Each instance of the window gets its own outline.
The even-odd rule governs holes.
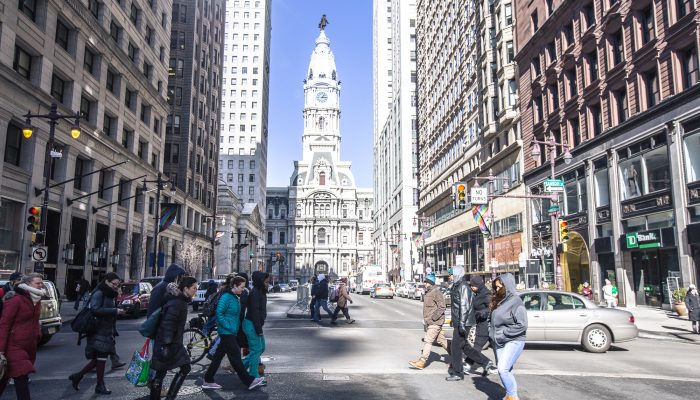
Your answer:
[[[105,113],[103,117],[103,133],[107,135],[108,136],[112,136],[113,131],[116,127],[116,122],[114,118],[109,115]]]
[[[587,29],[589,29],[595,25],[595,14],[594,3],[592,2],[584,6],[583,11]]]
[[[694,9],[695,5],[694,7],[695,0],[677,0],[677,9],[678,19],[682,18],[687,15],[691,13]]]
[[[88,122],[92,121],[91,116],[91,110],[92,102],[87,98],[83,95],[82,97],[81,95],[80,108],[80,114],[83,120]]]
[[[25,15],[33,21],[36,21],[37,11],[37,3],[36,5],[37,0],[19,0],[18,7],[21,13]]]
[[[535,118],[534,123],[538,123],[542,121],[543,121],[542,96],[537,96],[533,98],[533,112],[535,116]]]
[[[78,190],[84,191],[83,187],[83,183],[84,183],[82,175],[86,174],[88,171],[89,161],[78,156],[76,159],[74,175],[75,180],[74,181],[74,188]],[[89,182],[89,178],[84,181],[87,182]]]
[[[227,174],[227,182],[233,182],[233,174],[229,174],[231,173]]]
[[[115,43],[119,44],[119,39],[121,35],[121,29],[122,29],[113,19],[110,23],[110,36],[114,41]]]
[[[249,164],[249,168],[252,170],[256,169],[255,168],[255,160],[250,160]]]
[[[655,34],[654,13],[653,6],[650,6],[645,9],[641,11],[641,16],[640,21],[642,32],[642,44],[645,44],[655,38]]]
[[[546,293],[547,301],[545,305],[547,311],[571,310],[576,309],[584,309],[585,307],[584,303],[576,297],[569,295],[554,293]]]
[[[267,244],[272,244],[273,242],[273,232],[269,231],[267,233]]]
[[[244,169],[244,160],[239,160],[238,164],[238,168],[240,169]]]
[[[129,42],[128,47],[128,56],[131,61],[135,63],[138,56],[138,48],[131,42]]]
[[[8,125],[5,145],[4,158],[4,162],[16,166],[20,166],[23,137],[21,133],[21,128],[14,123],[10,122]]]
[[[26,79],[29,80],[31,75],[32,59],[31,55],[25,51],[20,47],[16,45],[15,48],[15,53],[13,63],[13,69]]]
[[[507,63],[512,63],[514,60],[514,51],[513,42],[512,40],[506,42],[506,46],[507,58],[506,56]]]
[[[249,174],[249,181],[247,182],[255,182],[255,174]]]
[[[578,146],[581,142],[580,127],[579,119],[578,118],[574,118],[572,119],[571,119],[569,124],[571,132],[572,141],[574,146]]]
[[[512,3],[508,3],[504,5],[504,11],[505,21],[506,25],[512,25],[513,21],[512,10]],[[412,21],[415,23],[413,19]]]
[[[684,89],[688,89],[697,83],[700,79],[699,69],[698,64],[698,56],[697,47],[694,45],[682,52],[681,57],[683,79],[684,85]]]
[[[625,88],[613,93],[616,105],[617,119],[618,124],[622,123],[627,120],[629,116],[628,111],[627,96],[626,89]]]
[[[244,180],[244,174],[238,174],[238,182],[243,182]]]
[[[644,79],[647,98],[647,108],[652,107],[660,102],[660,93],[658,77],[656,70],[652,70],[654,71],[649,72],[644,75]]]
[[[537,11],[536,11],[531,14],[531,20],[532,34],[536,33],[536,32],[539,28]]]
[[[588,63],[588,84],[592,83],[599,78],[598,61],[598,57],[597,50],[595,50],[588,54],[587,54],[586,58]]]
[[[559,108],[559,94],[558,85],[559,84],[555,83],[549,86],[549,92],[551,107],[550,112],[554,112],[558,110]]]
[[[91,75],[96,76],[96,60],[97,56],[93,51],[86,46],[85,48],[84,61],[84,70],[91,74]]]
[[[595,170],[594,175],[594,186],[595,206],[598,207],[608,206],[610,204],[609,191],[609,182],[607,162],[607,158],[602,158],[602,159],[594,161],[594,166]]]
[[[618,151],[619,158],[618,171],[621,183],[620,190],[622,199],[626,200],[669,188],[671,184],[669,162],[665,134],[662,133],[644,141],[624,149]]]
[[[125,96],[124,103],[127,108],[128,109],[132,111],[136,110],[135,109],[136,103],[136,92],[127,88],[125,92]]]
[[[149,27],[151,26],[146,26],[145,33],[145,39],[148,44],[148,45],[153,46],[154,32],[153,28]]]
[[[568,86],[567,100],[576,99],[578,91],[577,89],[576,74],[576,70],[574,66],[573,68],[566,71],[565,74]]]
[[[593,136],[598,136],[602,131],[602,117],[600,104],[589,106],[590,122],[592,129]]]
[[[132,141],[133,133],[134,132],[125,128],[123,130],[122,137],[122,141],[121,143],[124,148],[129,148]]]
[[[567,47],[573,45],[574,43],[574,33],[573,22],[568,24],[564,27],[564,36],[566,40],[566,43]]]
[[[89,10],[95,18],[98,18],[99,10],[99,5],[98,0],[88,0],[88,8]]]
[[[613,65],[617,65],[623,61],[624,55],[624,41],[623,30],[621,29],[614,33],[610,39],[611,50],[612,54],[613,61]]]
[[[57,75],[53,74],[52,78],[51,91],[51,96],[55,98],[59,103],[63,103],[66,86],[66,82]]]
[[[286,242],[285,232],[280,232],[279,235],[279,243],[281,244],[285,244]]]
[[[249,195],[254,195],[254,187],[250,186],[252,187],[249,187]]]
[[[130,13],[129,17],[131,21],[134,26],[137,26],[138,15],[140,11],[136,6],[134,2],[132,1],[130,8]]]
[[[67,51],[69,51],[69,43],[70,29],[61,19],[57,19],[55,42],[62,48]]]
[[[317,232],[317,244],[320,245],[325,245],[326,243],[326,231],[324,228],[320,228]]]
[[[325,184],[325,173],[323,172],[322,171],[319,175],[319,184],[320,186],[324,186]]]

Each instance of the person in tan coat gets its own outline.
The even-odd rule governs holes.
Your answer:
[[[426,330],[423,340],[423,347],[421,355],[418,360],[408,362],[412,368],[419,369],[424,369],[431,352],[432,346],[435,341],[449,354],[449,345],[442,328],[445,321],[445,314],[446,304],[442,292],[435,287],[436,279],[434,274],[430,272],[423,281],[426,285],[426,293],[424,298],[423,311],[423,318]]]
[[[351,324],[356,321],[350,317],[348,307],[348,301],[351,305],[353,302],[348,292],[346,278],[343,278],[339,284],[338,293],[338,298],[335,310],[332,317],[331,324],[337,324],[336,320],[340,311],[342,311],[345,318],[347,324]]]

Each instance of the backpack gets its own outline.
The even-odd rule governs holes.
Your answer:
[[[139,333],[143,336],[150,339],[155,339],[156,334],[159,326],[163,307],[159,307],[143,322],[139,328]]]
[[[95,292],[93,292],[81,310],[71,322],[71,329],[75,332],[79,334],[77,344],[80,345],[82,338],[94,333],[97,329],[98,324],[98,320],[89,305],[91,299]],[[104,298],[103,296],[102,304],[104,304]]]
[[[339,291],[338,287],[334,287],[330,292],[329,301],[333,302],[337,302],[339,299]]]
[[[215,316],[217,307],[218,306],[218,302],[221,296],[224,292],[224,290],[220,290],[212,294],[207,298],[202,307],[203,308],[202,312],[206,317],[210,318]]]

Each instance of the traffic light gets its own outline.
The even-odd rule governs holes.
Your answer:
[[[454,209],[467,209],[467,200],[466,189],[467,187],[465,183],[460,182],[453,184],[453,205]]]
[[[561,220],[560,218],[559,222],[560,242],[560,243],[565,244],[568,242],[569,238],[568,223],[566,220]]]
[[[41,212],[41,208],[37,207],[31,207],[27,210],[29,215],[27,219],[28,224],[26,229],[31,232],[38,232],[40,229]]]

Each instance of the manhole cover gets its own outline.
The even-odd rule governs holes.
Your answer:
[[[323,377],[323,381],[348,381],[350,380],[349,375],[332,375],[324,374]]]
[[[182,386],[179,391],[178,393],[178,397],[183,396],[190,395],[202,392],[202,390],[200,386],[190,385],[188,386]]]

